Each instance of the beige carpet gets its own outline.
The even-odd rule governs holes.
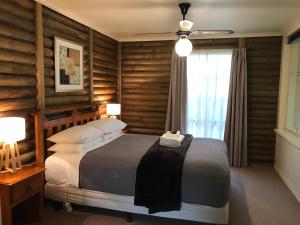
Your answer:
[[[300,204],[295,198],[274,170],[272,165],[268,164],[253,164],[247,168],[231,170],[232,182],[232,190],[230,202],[230,225],[300,225]],[[47,206],[45,210],[44,221],[44,225],[134,225],[197,225],[201,224],[199,223],[169,219],[158,218],[149,216],[136,215],[132,223],[126,223],[124,213],[87,207],[77,207],[72,213],[68,213],[64,210],[54,211],[51,207]]]

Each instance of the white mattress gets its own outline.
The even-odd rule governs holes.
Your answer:
[[[83,155],[79,153],[68,153],[56,152],[46,159],[45,164],[46,169],[45,174],[45,178],[48,183],[53,184],[59,185],[63,184],[67,184],[71,185],[75,187],[79,187],[79,169],[80,161],[84,155]],[[103,146],[123,135],[122,133],[119,134],[103,142],[99,147]]]

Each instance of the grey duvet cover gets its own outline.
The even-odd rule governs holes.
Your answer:
[[[140,160],[144,154],[158,138],[160,136],[133,134],[124,134],[124,135],[105,145],[88,153],[81,159],[79,173],[79,182],[80,188],[120,195],[134,196],[135,192],[135,184],[136,170]],[[189,148],[184,162],[182,182],[182,201],[186,203],[190,203],[222,208],[228,202],[230,187],[230,173],[227,156],[227,151],[225,143],[219,140],[200,138],[194,138]]]

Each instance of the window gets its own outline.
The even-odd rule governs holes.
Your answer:
[[[187,132],[193,134],[194,137],[201,137],[223,139],[225,125],[227,106],[229,86],[232,51],[230,50],[210,50],[206,51],[198,51],[191,54],[187,59],[188,98],[187,103]]]
[[[291,53],[290,58],[291,62],[290,64],[289,85],[288,101],[287,122],[287,129],[298,134],[300,134],[300,38],[297,38],[291,45]]]

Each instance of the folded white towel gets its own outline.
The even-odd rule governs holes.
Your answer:
[[[161,135],[160,140],[167,142],[174,143],[181,143],[183,141],[184,137],[184,135],[180,135],[178,139],[170,138],[162,136]]]
[[[181,136],[179,131],[176,132],[176,134],[174,134],[169,131],[166,132],[166,133],[162,135],[163,138],[175,140],[180,140],[180,136]]]
[[[178,147],[182,144],[180,142],[174,143],[170,142],[172,143],[168,142],[164,142],[162,141],[161,140],[160,145],[164,146],[173,147]]]
[[[160,139],[160,145],[171,147],[179,147],[181,144],[184,138],[184,135],[181,135],[179,131],[178,130],[176,134],[172,134],[172,133],[168,131],[168,132],[161,136]]]

